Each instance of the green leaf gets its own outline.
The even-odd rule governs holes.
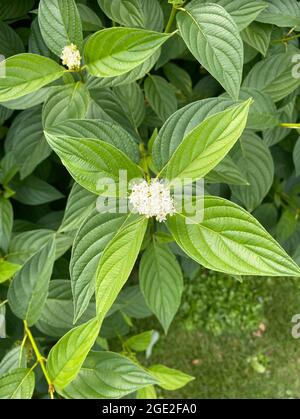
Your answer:
[[[100,194],[102,185],[107,185],[108,179],[113,179],[118,186],[119,180],[119,170],[127,170],[128,182],[132,179],[141,177],[141,172],[138,166],[134,163],[122,152],[113,146],[101,140],[84,138],[77,138],[66,136],[55,136],[45,132],[46,138],[52,149],[58,154],[61,159],[63,164],[67,169],[75,180],[79,184],[91,192],[96,194]]]
[[[224,110],[228,107],[232,105],[232,101],[223,97],[218,98],[211,98],[198,101],[187,105],[176,112],[168,119],[160,130],[158,135],[154,141],[152,150],[153,154],[153,161],[157,169],[161,170],[169,160],[184,138],[206,118]]]
[[[191,77],[188,72],[180,67],[173,63],[167,63],[163,68],[163,70],[165,74],[168,79],[185,97],[190,98],[192,95],[192,81]]]
[[[48,296],[39,319],[35,326],[46,335],[51,337],[60,338],[74,327],[73,316],[73,300],[70,280],[51,280],[50,283]],[[84,323],[95,317],[95,302],[89,304],[86,311],[80,320],[77,325]]]
[[[202,222],[196,222],[192,215],[178,214],[169,218],[167,224],[177,243],[187,255],[205,267],[209,269],[236,275],[281,276],[299,276],[300,269],[279,245],[264,229],[254,217],[237,205],[220,197],[204,196],[204,218]]]
[[[240,31],[247,27],[252,21],[256,19],[259,14],[267,7],[267,3],[265,1],[255,0],[217,0],[213,2],[218,4],[225,8],[225,9],[231,16],[237,25]],[[212,1],[208,0],[205,0],[206,3]]]
[[[102,30],[92,35],[88,40],[85,46],[84,53],[86,67],[90,74],[99,77],[112,77],[121,75],[132,70],[150,58],[156,51],[171,35],[139,29],[115,27]]]
[[[293,159],[296,172],[296,176],[299,176],[300,174],[300,138],[298,138],[296,142],[295,146],[293,150]]]
[[[278,126],[279,122],[277,111],[276,107],[273,101],[269,95],[254,88],[248,88],[242,87],[240,93],[240,100],[246,100],[251,97],[253,100],[253,105],[250,107],[249,112],[246,128],[256,130],[263,130],[277,126]]]
[[[134,351],[139,352],[141,352],[146,351],[151,342],[153,333],[153,330],[149,330],[151,331],[146,331],[138,334],[131,337],[125,341],[125,345]]]
[[[77,7],[77,8],[79,12],[82,24],[82,27],[83,31],[90,32],[98,31],[99,29],[103,27],[102,21],[101,20],[99,16],[90,8],[84,4],[78,2]]]
[[[33,372],[29,369],[24,368],[20,368],[12,371],[4,375],[0,379],[0,399],[31,399],[34,390],[35,382],[35,377]]]
[[[42,36],[39,25],[38,18],[37,16],[32,22],[30,35],[28,41],[28,52],[40,55],[51,58],[53,54],[51,52],[48,48],[43,39]]]
[[[162,31],[164,22],[161,6],[157,0],[147,1],[149,0],[128,0],[124,2],[123,0],[98,0],[99,5],[107,16],[112,20],[123,26],[132,27],[136,27],[158,31]]]
[[[95,206],[96,204],[96,198],[94,194],[92,194],[75,182],[70,192],[66,206],[63,219],[58,231],[63,232],[72,231],[78,229],[83,221]]]
[[[282,213],[282,214],[280,218],[276,227],[276,239],[281,243],[283,243],[290,238],[295,231],[296,230],[297,222],[297,217],[295,213],[288,209]]]
[[[0,77],[0,102],[4,102],[24,96],[29,93],[33,92],[50,83],[62,77],[66,70],[51,59],[34,54],[26,53],[11,57],[6,60],[0,62],[0,74],[5,74],[5,77]]]
[[[139,253],[146,230],[148,221],[145,217],[139,216],[129,215],[127,219],[117,233],[104,250],[100,260],[96,276],[96,298],[97,316],[101,321],[111,307],[117,296],[127,280],[131,272]]]
[[[26,353],[25,355],[26,350],[20,346],[17,346],[8,351],[2,359],[0,365],[0,377],[18,368],[26,368]]]
[[[12,234],[11,242],[10,242],[8,255],[7,260],[13,263],[23,264],[31,257],[37,252],[52,239],[54,233],[52,230],[44,229],[39,229],[35,230],[18,233]]]
[[[241,36],[244,42],[245,42],[252,47],[265,56],[269,47],[271,37],[272,27],[273,26],[257,22],[254,22],[242,31]]]
[[[5,149],[13,154],[18,165],[21,179],[25,178],[32,173],[37,166],[50,155],[51,149],[46,141],[43,131],[41,107],[29,109],[19,113],[14,120],[8,132],[5,144]]]
[[[156,379],[136,363],[125,357],[116,353],[110,352],[92,352],[88,356],[76,379],[64,389],[61,393],[64,397],[72,399],[115,399],[122,398],[146,386],[157,383]]]
[[[107,142],[123,152],[136,163],[138,163],[140,159],[138,145],[132,136],[118,124],[103,120],[91,119],[87,119],[83,120],[70,120],[51,128],[51,133],[61,135],[66,135],[75,138],[92,138]]]
[[[1,20],[13,20],[24,16],[26,13],[30,11],[34,5],[34,0],[22,0],[20,3],[20,0],[1,0],[0,19]]]
[[[85,85],[80,82],[57,87],[51,92],[43,106],[43,125],[45,129],[52,129],[50,128],[70,119],[83,119],[87,112],[90,99],[89,93]]]
[[[24,52],[24,46],[22,41],[18,34],[8,25],[5,23],[0,21],[0,54],[7,58],[14,55]]]
[[[195,57],[225,89],[233,99],[238,99],[240,85],[241,83],[243,63],[243,44],[237,27],[233,19],[222,6],[211,3],[205,4],[194,1],[186,5],[185,9],[177,14],[177,24],[181,35],[189,49]]]
[[[150,71],[157,61],[160,55],[160,47],[153,55],[141,64],[136,67],[132,70],[126,73],[119,76],[113,77],[106,77],[104,78],[88,76],[87,83],[88,87],[111,87],[124,85],[132,83],[142,78]]]
[[[58,56],[60,56],[64,47],[73,43],[80,49],[82,46],[83,41],[82,28],[80,16],[74,0],[41,0],[39,5],[38,16],[41,33],[45,43],[52,52]]]
[[[300,84],[300,78],[293,77],[293,68],[296,63],[292,61],[296,53],[293,49],[286,52],[273,55],[255,64],[244,80],[243,87],[254,88],[263,92],[270,96],[276,103],[287,96],[297,88]]]
[[[247,185],[248,181],[229,155],[227,155],[218,165],[205,176],[205,180],[210,183],[226,183],[230,185]]]
[[[55,243],[54,238],[27,261],[18,272],[10,286],[8,294],[9,305],[16,316],[27,321],[30,326],[36,323],[40,316],[47,298],[49,283],[55,258]]]
[[[10,240],[13,223],[13,208],[9,200],[5,198],[0,196],[0,249],[5,253],[7,252]]]
[[[267,194],[272,186],[274,174],[274,166],[272,156],[268,148],[260,138],[253,133],[249,134],[247,133],[241,138],[240,147],[235,149],[232,155],[233,159],[247,179],[250,185],[242,186],[231,186],[231,189],[235,198],[245,206],[247,210],[251,212],[260,205],[263,199]]]
[[[101,213],[95,208],[89,215],[79,230],[75,238],[73,246],[70,264],[70,272],[72,284],[72,289],[74,301],[74,320],[78,320],[87,307],[91,297],[95,290],[95,281],[97,268],[101,255],[106,247],[116,234],[119,229],[127,218],[127,214],[111,213]]]
[[[181,297],[183,289],[183,279],[180,266],[175,257],[166,244],[160,244],[154,241],[144,253],[141,260],[139,272],[140,287],[147,304],[151,310],[156,316],[162,325],[166,333],[180,305]]]
[[[285,0],[284,2],[276,0],[265,0],[268,6],[257,18],[259,22],[274,24],[280,27],[292,27],[296,26],[299,30],[300,24],[300,5],[297,1],[289,0]]]
[[[135,129],[139,127],[143,121],[145,116],[144,97],[143,93],[141,89],[137,83],[129,83],[131,84],[122,85],[115,88],[114,90],[118,97],[123,108]]]
[[[179,389],[183,387],[191,381],[195,379],[195,378],[176,369],[173,369],[160,364],[154,365],[149,368],[151,375],[157,379],[160,387],[166,390],[175,390]]]
[[[188,134],[183,140],[176,150],[168,163],[162,173],[164,174],[167,179],[190,179],[195,180],[204,176],[220,162],[230,150],[241,135],[245,127],[247,119],[251,98],[241,104],[237,105],[217,114],[210,116]]]
[[[15,273],[19,270],[21,266],[20,265],[11,263],[2,259],[0,259],[0,284],[8,280],[13,277]]]
[[[145,92],[145,96],[153,110],[159,117],[163,122],[177,110],[177,101],[175,91],[171,85],[163,78],[159,76],[153,76],[151,75],[146,78],[144,86]]]
[[[81,325],[71,330],[58,341],[52,348],[49,354],[47,362],[47,368],[51,381],[55,386],[56,389],[62,389],[75,379],[86,357],[94,343],[99,333],[99,319],[93,319],[88,322]]]
[[[11,184],[16,193],[13,198],[24,204],[29,205],[39,205],[50,202],[60,199],[64,197],[58,190],[51,185],[37,177],[30,175],[22,181],[14,180]]]

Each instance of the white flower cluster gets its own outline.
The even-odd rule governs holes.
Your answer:
[[[65,46],[62,51],[61,57],[63,65],[65,65],[71,70],[77,70],[80,68],[81,62],[81,58],[80,53],[76,45],[72,43],[72,44]]]
[[[132,187],[132,191],[129,198],[129,202],[138,213],[144,215],[148,218],[151,217],[155,217],[157,221],[161,222],[166,220],[167,215],[173,216],[175,212],[174,201],[171,195],[168,187],[161,181],[152,178],[150,183],[144,180],[136,184]]]

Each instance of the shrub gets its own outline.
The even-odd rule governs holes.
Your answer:
[[[117,334],[126,334],[134,320],[154,313],[166,333],[179,307],[183,288],[182,268],[177,255],[184,255],[206,268],[239,276],[299,276],[298,217],[299,188],[298,89],[300,84],[298,38],[300,7],[298,1],[200,0],[90,0],[2,0],[0,12],[0,53],[6,58],[0,62],[1,182],[0,209],[0,281],[1,285],[0,330],[4,337],[6,322],[8,339],[3,344],[4,356],[1,363],[0,398],[28,398],[44,396],[35,383],[36,370],[43,373],[50,397],[81,398],[116,398],[135,393],[138,397],[155,397],[154,385],[175,390],[193,378],[159,364],[146,369],[137,363],[135,352],[151,346],[154,335],[150,332],[126,339],[126,355],[109,351],[109,339]]]

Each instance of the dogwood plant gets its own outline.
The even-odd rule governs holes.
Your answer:
[[[155,398],[155,385],[174,391],[194,378],[163,365],[142,367],[135,354],[150,348],[156,337],[152,330],[124,340],[121,353],[110,352],[107,340],[122,333],[134,320],[154,313],[166,334],[180,304],[183,287],[182,257],[206,268],[236,276],[300,276],[300,269],[291,256],[296,251],[285,241],[289,238],[279,226],[276,235],[285,249],[273,238],[270,213],[277,212],[297,223],[298,199],[295,176],[288,180],[282,155],[273,148],[275,164],[281,165],[274,177],[273,158],[268,147],[285,138],[292,126],[280,126],[280,118],[293,118],[300,79],[292,76],[292,58],[297,52],[297,35],[290,34],[300,28],[299,2],[253,1],[159,0],[100,0],[96,1],[48,0],[19,2],[10,0],[0,13],[0,32],[10,47],[3,51],[6,59],[0,62],[0,121],[8,121],[0,175],[1,188],[0,203],[1,217],[0,310],[7,311],[15,324],[22,320],[22,335],[0,363],[0,398],[31,398],[35,388],[35,367],[40,366],[52,398],[119,398],[130,394],[142,398]],[[26,16],[30,37],[25,45],[11,24]],[[26,355],[27,344],[33,349],[37,362],[30,363]],[[48,202],[62,202],[66,192],[69,196],[61,207],[51,207]],[[38,345],[34,333],[37,329],[43,336],[43,345]],[[273,194],[274,202],[261,204],[268,194]],[[36,206],[36,213],[28,214],[28,205]]]

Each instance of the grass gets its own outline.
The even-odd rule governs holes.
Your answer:
[[[300,398],[300,339],[294,339],[291,334],[292,325],[291,320],[293,315],[300,312],[300,285],[293,279],[272,279],[270,290],[270,298],[264,305],[262,322],[266,325],[266,329],[260,338],[251,333],[240,330],[233,334],[224,333],[217,337],[207,332],[195,329],[188,331],[179,317],[175,319],[167,337],[162,335],[155,347],[151,359],[151,364],[162,363],[170,367],[179,369],[194,376],[195,380],[190,383],[185,387],[176,391],[170,392],[159,390],[159,396],[171,398]],[[145,326],[158,328],[156,320],[147,320],[141,326],[145,331]]]

